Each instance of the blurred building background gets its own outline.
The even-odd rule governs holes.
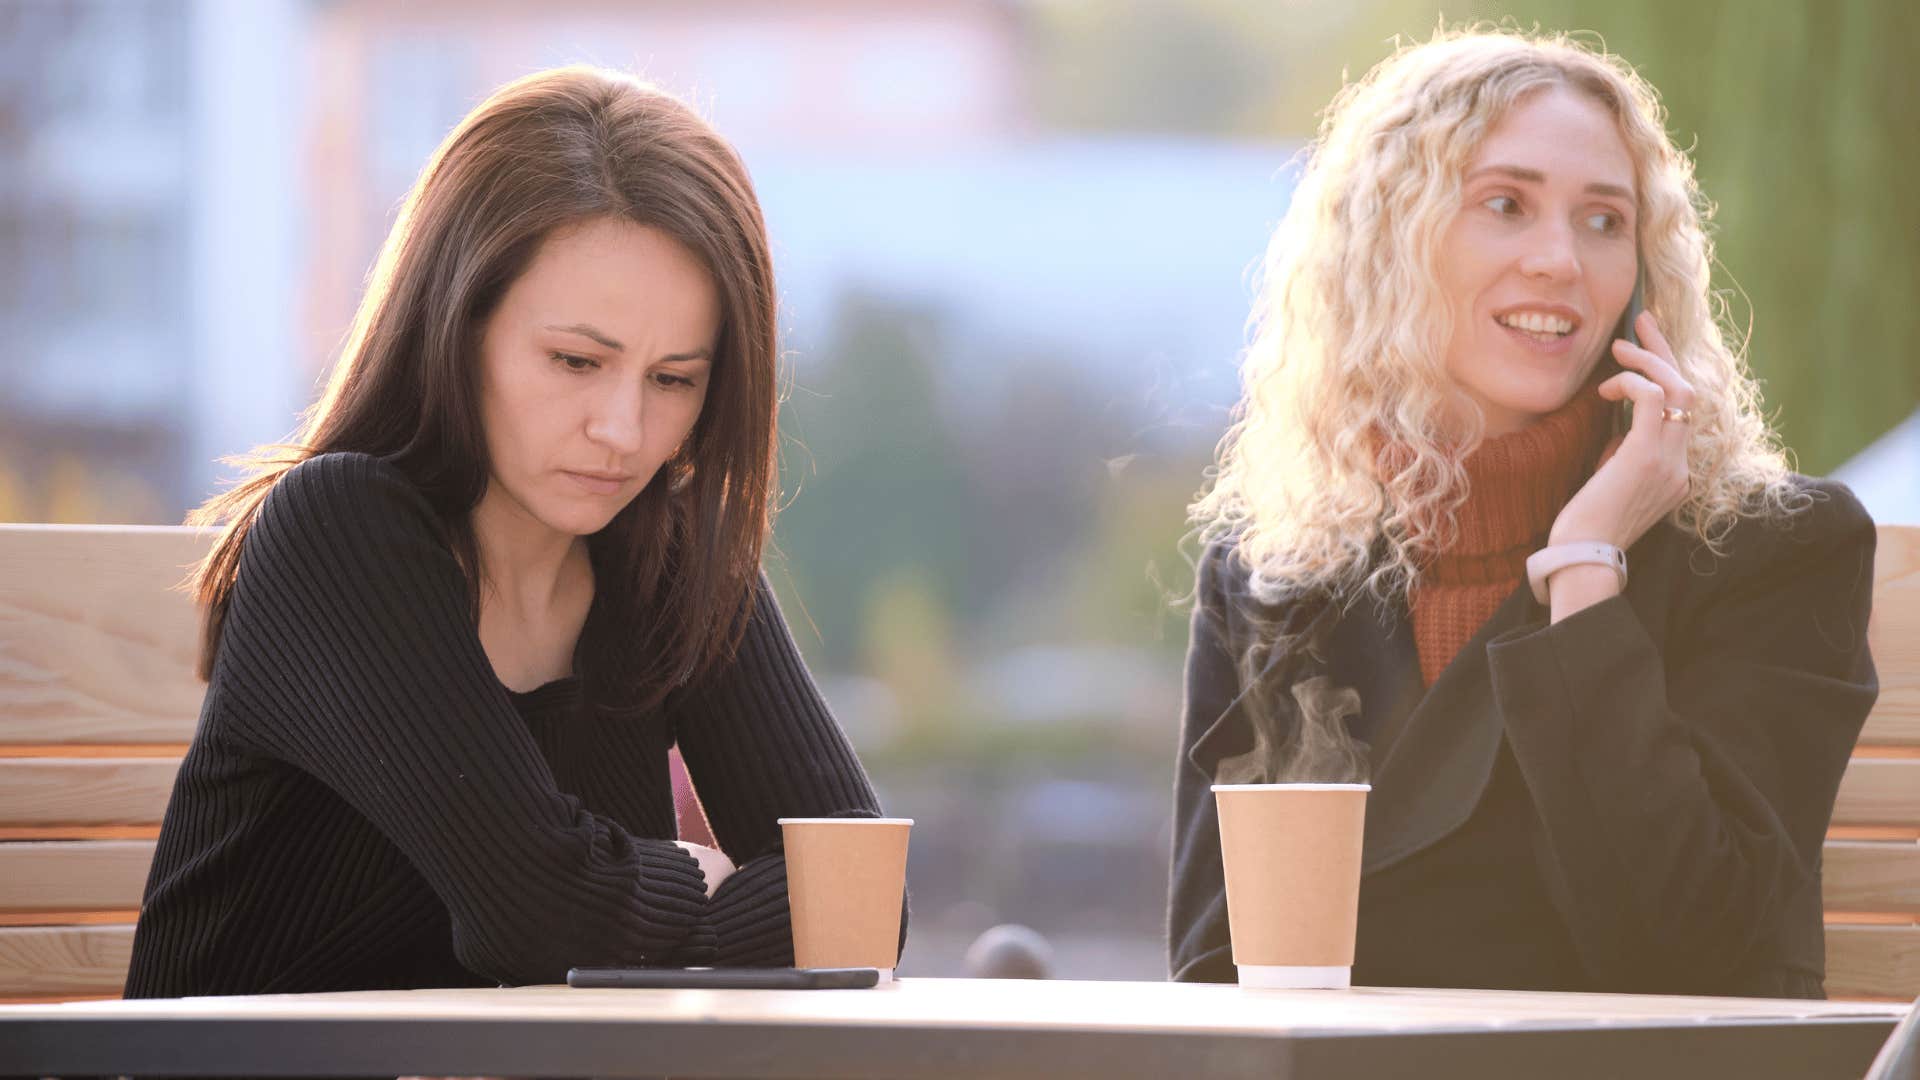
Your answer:
[[[0,520],[175,523],[226,475],[216,459],[289,434],[332,360],[397,203],[436,143],[493,86],[538,67],[582,61],[633,69],[692,100],[740,146],[758,182],[775,245],[795,387],[783,415],[786,506],[769,566],[808,657],[874,773],[890,812],[913,816],[914,938],[903,971],[948,975],[971,937],[993,922],[1023,921],[1048,935],[1066,976],[1159,977],[1171,756],[1185,636],[1183,514],[1231,406],[1254,265],[1287,202],[1293,158],[1334,90],[1388,53],[1393,34],[1424,37],[1438,9],[1416,0],[812,0],[545,0],[539,4],[483,0],[0,0]],[[1920,361],[1920,210],[1907,179],[1920,161],[1917,6],[1901,0],[1544,1],[1447,5],[1446,15],[1595,31],[1657,84],[1718,208],[1722,285],[1778,424],[1805,471],[1846,475],[1883,519],[1920,520]]]

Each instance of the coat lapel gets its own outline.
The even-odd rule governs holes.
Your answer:
[[[1366,814],[1363,875],[1381,871],[1442,840],[1468,820],[1487,784],[1502,740],[1502,727],[1493,699],[1486,645],[1493,638],[1538,617],[1540,610],[1524,583],[1511,594],[1422,695],[1417,651],[1404,609],[1388,620],[1375,615],[1372,628],[1361,627],[1352,641],[1353,653],[1336,660],[1336,665],[1372,682],[1380,714],[1374,732],[1391,738],[1383,756],[1378,753]],[[1371,713],[1363,713],[1370,726],[1377,722]]]
[[[1425,693],[1420,673],[1418,651],[1403,601],[1390,606],[1365,602],[1348,612],[1332,635],[1329,650],[1329,675],[1337,685],[1351,687],[1361,695],[1362,711],[1350,726],[1350,733],[1370,746],[1370,780],[1379,774],[1384,755]]]

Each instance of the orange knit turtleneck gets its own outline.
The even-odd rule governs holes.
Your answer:
[[[1520,431],[1486,441],[1464,461],[1470,491],[1457,516],[1458,534],[1454,544],[1425,563],[1408,599],[1424,682],[1429,686],[1524,578],[1526,557],[1543,546],[1557,513],[1590,474],[1609,433],[1609,404],[1589,385],[1566,405]]]

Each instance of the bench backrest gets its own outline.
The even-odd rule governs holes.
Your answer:
[[[120,995],[141,895],[175,772],[195,727],[205,686],[193,674],[201,628],[197,609],[177,585],[208,548],[213,532],[183,528],[0,525],[0,1000],[19,1001]]]
[[[212,532],[180,528],[0,525],[0,1000],[39,1000],[118,995],[123,982],[140,898],[174,773],[193,731],[204,689],[193,673],[200,632],[199,613],[175,587],[207,548]],[[1881,527],[1871,641],[1882,689],[1843,782],[1824,852],[1829,994],[1908,1001],[1920,994],[1920,526]]]
[[[1880,697],[1863,730],[1842,783],[1824,852],[1824,881],[1827,934],[1827,985],[1830,996],[1910,1001],[1920,994],[1920,526],[1882,526],[1879,530],[1870,643],[1880,682]]]

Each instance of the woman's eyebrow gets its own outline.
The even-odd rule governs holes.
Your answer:
[[[1466,178],[1471,180],[1487,172],[1496,172],[1524,182],[1543,183],[1547,180],[1545,174],[1538,170],[1514,165],[1490,165],[1477,170]],[[1583,189],[1590,193],[1616,197],[1632,202],[1635,198],[1630,188],[1618,184],[1603,182],[1589,182]]]
[[[624,352],[625,345],[590,324],[581,323],[566,325],[545,325],[543,329],[559,332],[575,334],[586,337],[615,352]],[[669,354],[660,358],[662,362],[686,362],[711,361],[712,349],[703,347],[691,351]]]
[[[609,349],[617,352],[624,351],[624,345],[590,324],[580,323],[567,325],[548,325],[543,328],[552,331],[575,334],[586,337]]]

